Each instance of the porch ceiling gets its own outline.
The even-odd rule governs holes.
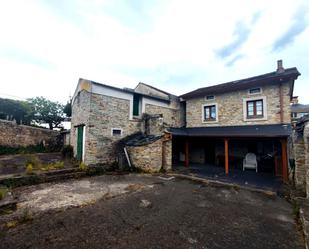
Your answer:
[[[291,125],[287,124],[274,124],[270,125],[249,125],[237,126],[205,127],[183,128],[170,128],[169,131],[174,136],[199,137],[249,137],[253,138],[258,137],[267,137],[271,138],[280,137],[287,137],[291,135],[292,130]]]

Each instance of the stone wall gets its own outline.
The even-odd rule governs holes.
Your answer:
[[[295,161],[295,184],[296,188],[306,193],[308,199],[309,195],[309,122],[305,122],[303,126],[303,130],[301,131],[294,131],[293,138],[293,149]]]
[[[159,114],[161,114],[162,115],[164,124],[166,128],[171,127],[179,127],[183,126],[184,121],[182,120],[180,107],[178,107],[178,109],[158,106],[147,104],[146,103],[145,112],[145,113],[154,115]]]
[[[45,144],[47,146],[50,144],[56,144],[57,138],[60,134],[59,132],[46,129],[22,125],[18,125],[10,121],[0,120],[0,145],[8,147],[26,147],[32,145],[37,145],[41,143]]]
[[[216,126],[238,125],[259,124],[273,124],[280,123],[280,94],[279,85],[272,84],[267,86],[262,87],[262,92],[259,94],[249,95],[248,92],[249,89],[216,95],[214,100],[205,100],[205,97],[186,100],[186,107],[187,127]],[[245,121],[244,118],[243,98],[260,97],[266,97],[267,109],[267,120]],[[290,83],[285,83],[282,85],[283,99],[283,123],[291,123],[290,98]],[[202,113],[203,105],[208,105],[217,104],[218,110],[218,122],[202,122]]]
[[[167,170],[171,170],[172,166],[172,141],[170,137],[163,136],[159,139],[151,143],[145,145],[137,146],[126,146],[132,165],[137,168],[145,172],[151,173],[158,172],[162,169]]]
[[[128,146],[126,147],[132,164],[134,167],[138,168],[144,172],[146,172],[151,173],[160,171],[162,167],[162,140],[160,139],[150,144],[149,144],[141,146]]]
[[[88,132],[86,135],[86,144],[87,146],[85,164],[97,164],[101,163],[106,164],[110,164],[118,160],[116,150],[116,146],[118,141],[126,136],[139,132],[141,128],[142,121],[137,119],[133,120],[129,120],[130,104],[128,100],[91,93],[91,103],[88,127]],[[112,136],[112,129],[114,128],[121,129],[122,133],[121,135]]]
[[[305,143],[304,139],[303,134],[294,133],[293,140],[293,146],[295,162],[295,184],[297,188],[305,192],[306,184],[306,172],[307,170],[305,164],[305,159],[306,161],[305,154]]]
[[[169,95],[168,94],[161,91],[157,90],[152,87],[149,86],[142,83],[139,83],[137,87],[135,89],[136,92],[152,96],[155,96],[168,99],[169,97]]]
[[[91,99],[91,95],[92,94],[87,91],[83,90],[77,94],[72,105],[72,109],[71,128],[70,135],[71,137],[70,142],[74,149],[74,154],[76,157],[77,149],[77,126],[81,125],[85,125],[85,135],[87,139],[89,132],[89,127],[88,125],[89,121],[90,107]],[[89,150],[88,144],[86,141],[84,150]],[[85,155],[85,159],[87,162],[87,152]]]
[[[167,171],[173,170],[172,169],[172,139],[170,138],[164,138],[162,146],[163,153],[162,151],[162,159],[163,169]]]
[[[307,199],[309,196],[309,123],[307,123],[304,128],[304,143],[305,151],[304,149],[305,159],[306,177],[306,189]]]

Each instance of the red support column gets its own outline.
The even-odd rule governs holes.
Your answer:
[[[188,140],[186,140],[185,145],[185,166],[188,167],[189,167],[189,144]]]
[[[228,175],[229,173],[229,153],[228,144],[228,140],[226,137],[224,140],[225,156],[225,174]]]
[[[282,158],[282,174],[283,180],[284,182],[288,182],[288,170],[287,153],[287,141],[286,139],[282,139],[281,142]]]

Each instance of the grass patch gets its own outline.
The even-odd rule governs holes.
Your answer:
[[[46,171],[58,169],[63,169],[64,167],[64,161],[60,161],[52,162],[47,164],[43,164],[37,156],[33,155],[27,155],[26,164],[26,173],[29,174],[33,174],[33,171],[37,171],[39,170]]]
[[[45,171],[46,171],[58,169],[63,169],[64,167],[64,162],[62,161],[59,161],[55,162],[46,164],[48,165],[44,165],[39,169]]]
[[[88,167],[85,163],[81,162],[79,165],[79,169],[82,171],[87,171]]]
[[[25,208],[19,220],[20,223],[24,223],[30,221],[34,220],[33,219],[33,216],[29,209],[26,208],[26,210]]]
[[[0,200],[4,199],[4,198],[6,195],[8,191],[8,188],[4,187],[0,187]]]
[[[17,220],[15,220],[7,222],[5,226],[7,227],[5,228],[12,229],[10,228],[15,228],[17,226],[18,222]]]

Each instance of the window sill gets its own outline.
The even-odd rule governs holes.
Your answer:
[[[249,120],[252,119],[261,119],[265,117],[263,116],[248,116],[245,118]]]
[[[246,117],[245,116],[244,121],[248,122],[253,121],[263,121],[267,120],[267,117],[263,116],[264,117]]]
[[[211,119],[207,120],[202,120],[202,123],[216,123],[219,121],[216,119]]]

